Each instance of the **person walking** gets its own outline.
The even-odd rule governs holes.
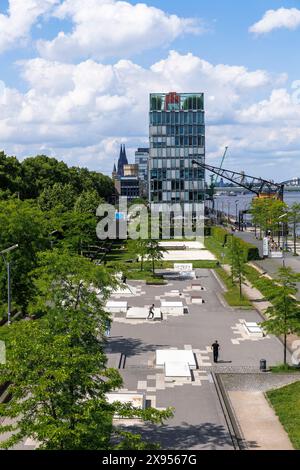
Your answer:
[[[153,303],[152,305],[149,309],[148,319],[153,319],[154,317],[154,312],[155,306]]]
[[[214,363],[217,363],[218,362],[219,352],[220,346],[217,340],[212,344],[212,346],[211,347],[213,351],[213,355]]]
[[[106,337],[110,337],[111,325],[111,320],[109,319],[108,318],[105,322],[105,329],[106,327],[105,335]]]

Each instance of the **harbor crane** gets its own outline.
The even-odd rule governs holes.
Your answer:
[[[238,172],[217,167],[210,165],[194,159],[191,164],[199,166],[203,169],[207,170],[214,174],[231,182],[238,186],[242,187],[251,192],[255,194],[259,198],[269,198],[273,197],[280,200],[283,200],[284,188],[285,185],[282,183],[276,183],[272,181],[261,178],[248,175],[243,172]]]

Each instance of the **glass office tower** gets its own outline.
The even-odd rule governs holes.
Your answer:
[[[149,130],[150,140],[149,179],[149,202],[158,203],[162,208],[165,203],[171,204],[178,203],[189,211],[195,203],[204,201],[205,190],[204,181],[204,171],[199,167],[193,167],[192,160],[205,161],[205,130],[204,107],[204,93],[180,93],[170,92],[170,93],[150,94],[150,126]]]

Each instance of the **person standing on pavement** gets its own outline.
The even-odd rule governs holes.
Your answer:
[[[217,363],[218,362],[219,352],[220,346],[217,340],[212,344],[212,346],[211,347],[213,351],[213,355],[214,363]]]

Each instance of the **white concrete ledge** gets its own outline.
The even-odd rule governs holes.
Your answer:
[[[126,301],[108,301],[105,306],[106,310],[110,312],[111,313],[125,313],[127,312],[128,304]]]
[[[130,307],[127,312],[126,317],[128,319],[136,319],[145,320],[148,318],[149,314],[149,308],[143,307]],[[154,311],[154,315],[153,320],[161,320],[162,318],[162,313],[160,308],[155,308]]]
[[[184,311],[184,307],[182,302],[175,302],[161,301],[161,310],[162,314],[168,314],[173,315],[171,314],[183,315]]]

